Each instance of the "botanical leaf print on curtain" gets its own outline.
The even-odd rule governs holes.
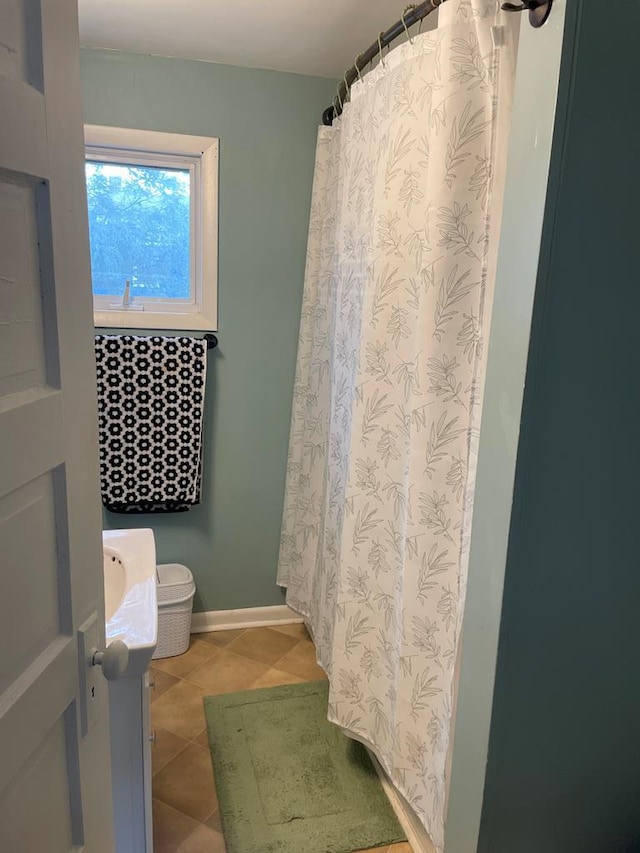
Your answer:
[[[287,603],[310,619],[320,662],[331,678],[329,719],[370,746],[427,829],[437,849],[443,849],[446,759],[450,732],[454,668],[464,600],[480,382],[485,333],[484,313],[496,120],[496,58],[490,33],[500,14],[495,0],[449,0],[441,7],[439,28],[397,48],[355,86],[350,101],[337,124],[319,131],[292,418],[278,582],[287,587]]]

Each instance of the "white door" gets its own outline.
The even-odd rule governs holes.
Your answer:
[[[93,678],[95,692],[86,715],[80,686],[84,664],[78,652],[79,629],[94,626],[89,643],[104,644],[103,593],[97,460],[96,392],[86,205],[76,0],[0,0],[0,853],[61,853],[84,848],[92,853],[114,853],[109,764],[107,681]]]

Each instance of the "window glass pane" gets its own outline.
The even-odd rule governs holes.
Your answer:
[[[190,170],[86,161],[86,171],[93,287],[94,295],[122,296],[126,279],[131,281],[131,296],[138,297],[190,299]]]

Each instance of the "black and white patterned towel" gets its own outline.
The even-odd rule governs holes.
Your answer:
[[[207,360],[207,343],[201,339],[181,337],[119,335],[95,335],[98,389],[100,468],[102,500],[107,509],[120,513],[181,512],[200,502],[204,397]]]

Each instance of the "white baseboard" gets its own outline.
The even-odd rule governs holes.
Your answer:
[[[302,617],[286,605],[271,606],[193,613],[191,627],[191,633],[197,633],[235,629],[271,626],[304,622]]]
[[[367,749],[380,779],[384,790],[399,821],[407,836],[408,841],[414,853],[437,853],[428,834],[409,805],[395,787],[371,750]]]

